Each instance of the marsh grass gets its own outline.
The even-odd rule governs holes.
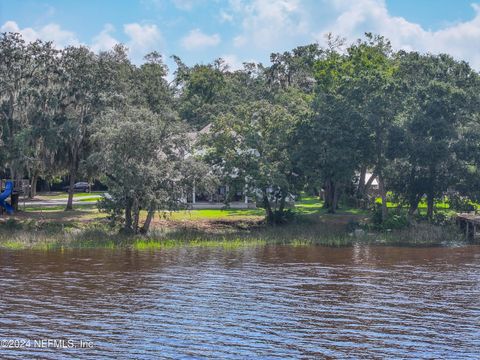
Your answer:
[[[283,226],[271,227],[264,226],[253,230],[239,230],[226,233],[211,233],[207,231],[186,228],[170,229],[156,229],[145,236],[121,234],[103,224],[94,224],[71,226],[50,225],[37,228],[33,232],[34,224],[21,225],[21,228],[3,224],[0,228],[0,248],[11,250],[30,249],[51,250],[65,248],[132,248],[138,250],[149,250],[178,247],[218,247],[228,249],[270,245],[284,245],[296,247],[309,246],[320,246],[339,247],[350,246],[356,243],[379,245],[414,246],[440,246],[451,245],[464,242],[463,236],[453,227],[442,227],[429,224],[419,224],[402,230],[387,232],[366,233],[362,236],[356,237],[337,226],[327,226],[323,223],[311,223],[307,226],[303,223],[298,223]]]
[[[102,223],[83,224],[79,223],[64,224],[58,223],[39,224],[33,221],[23,223],[15,222],[4,223],[0,225],[0,248],[11,249],[33,248],[38,249],[81,248],[107,248],[130,247],[138,250],[184,246],[197,247],[212,247],[237,248],[251,246],[263,246],[269,244],[276,244],[300,246],[311,245],[342,246],[351,244],[351,239],[336,226],[328,227],[321,223],[312,223],[310,219],[298,223],[275,227],[263,226],[251,229],[231,228],[221,232],[211,232],[207,230],[192,229],[186,227],[155,229],[145,236],[122,234]]]
[[[170,248],[182,246],[195,247],[220,247],[228,249],[242,248],[246,247],[263,246],[267,245],[266,240],[254,239],[247,240],[241,239],[231,239],[227,238],[215,240],[202,239],[193,239],[186,241],[181,241],[169,239],[162,240],[156,239],[139,239],[133,242],[131,245],[134,249],[141,250],[146,250],[164,248]]]
[[[296,206],[297,215],[292,223],[278,226],[268,226],[262,223],[262,209],[248,209],[242,210],[224,209],[181,211],[171,213],[148,234],[144,236],[123,234],[108,226],[103,214],[94,209],[79,209],[72,212],[54,211],[44,212],[38,211],[20,219],[9,219],[0,223],[0,249],[16,250],[29,248],[47,250],[69,248],[132,248],[138,250],[146,250],[177,247],[217,247],[232,249],[252,246],[283,245],[298,247],[314,245],[336,247],[350,246],[356,243],[363,243],[383,245],[418,246],[440,246],[459,243],[465,240],[455,227],[420,223],[401,229],[390,231],[365,232],[362,236],[355,236],[348,224],[352,222],[357,223],[365,220],[367,213],[354,209],[345,209],[334,215],[326,213],[317,199],[305,198]]]
[[[394,244],[400,246],[442,246],[453,245],[466,242],[465,236],[461,233],[457,227],[453,225],[444,225],[442,226],[430,224],[425,222],[426,223],[418,223],[406,228],[395,231],[382,233],[377,242],[387,244]]]

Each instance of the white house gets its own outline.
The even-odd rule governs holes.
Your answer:
[[[231,190],[228,185],[221,185],[216,187],[215,191],[201,191],[196,187],[194,181],[191,193],[187,194],[184,199],[190,209],[219,209],[227,207],[237,209],[256,208],[256,200],[248,196],[242,191],[238,191],[234,194],[229,193]],[[212,124],[209,124],[197,132],[191,132],[187,134],[188,138],[193,142],[197,142],[200,136],[211,132]],[[196,150],[196,155],[201,155],[205,150],[199,149]],[[225,202],[228,198],[233,199],[233,201]]]

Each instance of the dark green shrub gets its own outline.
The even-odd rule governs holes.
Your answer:
[[[432,223],[436,225],[440,225],[443,226],[451,224],[452,220],[450,216],[449,216],[443,212],[435,212],[433,216]]]
[[[475,207],[472,203],[470,199],[467,197],[461,196],[457,193],[451,193],[448,197],[448,203],[451,209],[461,212],[468,212],[475,211]]]
[[[292,209],[288,209],[283,211],[277,210],[273,211],[273,215],[272,219],[268,219],[271,224],[277,224],[277,225],[281,224],[285,224],[293,222],[295,219],[295,213]]]
[[[386,219],[382,220],[381,206],[376,206],[372,212],[371,221],[372,228],[376,230],[401,229],[407,227],[411,224],[408,218],[406,213],[400,212],[399,211],[393,212],[389,212]]]

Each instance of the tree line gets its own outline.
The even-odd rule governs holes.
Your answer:
[[[372,202],[368,191],[374,178],[378,182],[382,219],[387,217],[387,200],[394,200],[413,214],[425,198],[428,218],[433,216],[436,201],[444,198],[480,201],[480,75],[466,63],[445,54],[437,55],[393,50],[388,40],[381,36],[369,34],[351,44],[329,35],[325,48],[314,43],[270,56],[270,64],[244,63],[241,70],[233,70],[220,58],[211,63],[188,66],[175,56],[176,70],[170,74],[159,52],[148,53],[142,66],[131,64],[126,46],[116,45],[113,49],[96,54],[83,45],[58,49],[50,42],[26,42],[17,33],[2,33],[0,37],[0,167],[4,178],[28,178],[31,185],[30,196],[34,196],[38,179],[49,181],[64,175],[70,181],[67,209],[73,208],[73,186],[78,179],[97,178],[108,186],[108,193],[99,204],[126,231],[147,232],[155,212],[179,207],[192,188],[213,191],[220,184],[229,186],[231,196],[240,191],[257,201],[264,208],[269,224],[286,221],[288,200],[303,191],[323,192],[325,208],[334,213],[343,201],[364,207]],[[147,212],[146,218],[139,216],[142,210]]]

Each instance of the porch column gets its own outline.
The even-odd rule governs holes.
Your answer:
[[[192,203],[195,204],[196,202],[196,194],[195,183],[195,179],[193,182],[192,197]]]

